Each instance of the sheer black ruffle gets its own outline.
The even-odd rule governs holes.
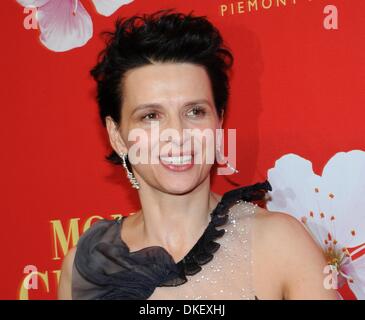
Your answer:
[[[234,189],[225,193],[211,214],[211,220],[204,232],[195,245],[183,259],[176,264],[171,255],[161,246],[150,246],[137,251],[131,252],[120,236],[121,226],[124,218],[115,220],[99,220],[79,238],[74,262],[74,266],[79,274],[86,282],[98,287],[94,292],[92,299],[135,299],[144,300],[151,296],[156,287],[181,285],[187,281],[187,277],[195,274],[202,270],[201,266],[212,260],[215,252],[219,249],[220,244],[214,241],[225,234],[225,229],[216,230],[216,227],[224,225],[228,219],[228,210],[236,202],[240,200],[249,201],[261,200],[267,191],[272,189],[269,181]],[[81,283],[73,283],[73,299],[83,297],[82,290],[89,290],[83,287]]]

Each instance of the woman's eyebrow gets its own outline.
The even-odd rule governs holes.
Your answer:
[[[144,104],[139,105],[133,110],[133,114],[134,113],[139,110],[143,109],[152,108],[163,108],[163,105],[158,103],[146,103]],[[185,105],[182,106],[187,106],[195,104],[204,103],[210,105],[210,102],[206,99],[197,99],[195,100],[189,101],[183,104]]]

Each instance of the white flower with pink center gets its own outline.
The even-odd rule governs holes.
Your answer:
[[[355,150],[348,152],[339,152],[329,160],[323,170],[322,176],[316,175],[313,171],[311,162],[295,154],[287,154],[276,161],[275,166],[268,171],[268,179],[273,188],[269,195],[270,199],[267,204],[268,210],[285,212],[295,217],[304,224],[322,249],[332,270],[338,275],[337,282],[339,289],[346,281],[358,299],[365,299],[365,255],[358,254],[365,249],[365,151]]]
[[[41,34],[40,41],[49,49],[53,51],[60,52],[67,51],[84,45],[89,41],[93,34],[93,24],[90,16],[82,4],[80,0],[17,0],[18,3],[25,7],[32,8],[37,8],[37,12],[36,17]],[[110,16],[122,6],[134,1],[132,0],[92,0],[97,12],[105,16]]]

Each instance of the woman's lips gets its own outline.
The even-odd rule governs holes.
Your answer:
[[[160,156],[160,161],[163,166],[167,169],[171,171],[177,172],[186,171],[192,168],[194,164],[193,159],[195,158],[191,155],[186,155],[184,156]]]

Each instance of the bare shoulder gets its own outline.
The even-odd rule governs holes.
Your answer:
[[[293,216],[284,212],[274,211],[269,211],[263,208],[258,207],[254,220],[255,236],[259,238],[259,242],[264,246],[268,246],[285,261],[287,259],[293,262],[293,257],[288,256],[293,253],[295,257],[310,255],[313,257],[315,255],[322,259],[325,256],[320,247],[302,223]]]
[[[255,214],[254,225],[254,239],[256,239],[256,243],[264,250],[268,250],[277,257],[280,257],[282,262],[293,262],[293,259],[301,256],[316,255],[321,258],[323,257],[323,253],[318,245],[309,233],[303,224],[294,217],[284,212],[270,211],[260,207],[259,206]]]
[[[253,228],[254,253],[258,266],[257,270],[260,276],[265,277],[265,274],[269,274],[271,278],[265,280],[276,284],[277,291],[276,295],[288,299],[336,299],[335,291],[324,288],[324,269],[327,264],[324,253],[320,247],[302,223],[292,216],[283,212],[270,211],[259,207],[254,217]],[[264,295],[265,287],[261,286]]]
[[[270,211],[260,207],[257,207],[254,222],[256,230],[260,233],[260,237],[263,239],[267,237],[273,240],[271,236],[275,236],[276,241],[280,241],[287,240],[288,237],[291,238],[294,236],[294,240],[300,241],[306,239],[313,243],[312,238],[301,222],[291,215],[283,212],[275,211]]]
[[[72,298],[71,290],[72,286],[72,270],[75,256],[77,249],[76,245],[75,247],[71,248],[65,256],[63,260],[61,270],[60,281],[58,289],[58,299],[63,300],[71,300]]]

